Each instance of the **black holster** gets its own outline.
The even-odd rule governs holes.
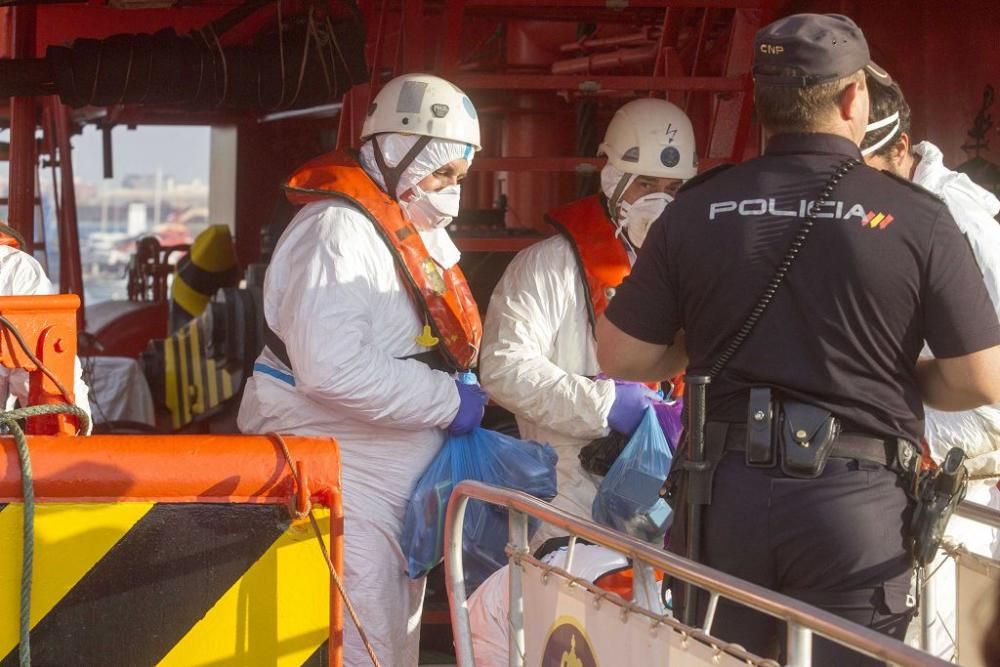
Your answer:
[[[948,522],[956,507],[964,498],[968,483],[968,473],[964,463],[966,456],[964,451],[956,446],[951,449],[940,466],[930,471],[920,471],[920,454],[914,445],[906,442],[913,450],[907,465],[901,466],[901,472],[915,506],[909,532],[910,548],[915,564],[919,567],[925,567],[933,561],[938,551]]]

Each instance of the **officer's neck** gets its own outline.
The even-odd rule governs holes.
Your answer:
[[[795,133],[812,134],[828,134],[845,138],[856,145],[860,145],[861,137],[857,136],[856,129],[849,123],[832,121],[824,123],[818,123],[796,130]],[[765,143],[769,142],[771,138],[779,134],[785,134],[789,133],[789,129],[773,130],[764,127]]]

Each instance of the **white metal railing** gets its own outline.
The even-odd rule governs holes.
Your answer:
[[[984,524],[993,528],[1000,529],[1000,511],[989,507],[968,501],[964,501],[958,505],[955,511],[955,515],[975,521]]]
[[[929,568],[925,576],[919,579],[920,593],[920,611],[919,615],[920,633],[920,647],[926,651],[931,651],[936,624],[943,622],[938,613],[939,596],[947,595],[950,591],[940,589],[935,576],[946,562],[941,562],[939,557]],[[990,528],[1000,530],[1000,511],[989,507],[968,501],[964,501],[957,506],[954,515],[976,522]],[[954,559],[957,568],[959,557],[969,557],[969,552],[960,548],[956,549],[945,546],[943,550],[946,558]],[[951,584],[954,588],[950,592],[953,597],[952,611],[961,609],[960,591],[952,576]],[[951,641],[957,651],[956,637],[952,636]],[[957,631],[958,620],[956,613],[955,623]],[[977,556],[981,560],[990,560],[983,557]],[[1000,562],[992,561],[999,567]]]
[[[458,663],[463,667],[475,665],[462,559],[462,539],[465,511],[469,498],[508,508],[510,519],[510,554],[512,563],[530,559],[528,548],[528,516],[554,525],[572,535],[625,554],[635,563],[643,563],[709,592],[711,597],[709,617],[720,596],[784,621],[787,625],[787,664],[794,667],[809,667],[812,663],[812,639],[815,634],[874,658],[906,667],[942,666],[948,663],[894,639],[799,601],[659,549],[624,534],[569,514],[526,494],[473,481],[462,481],[453,490],[447,511],[445,532],[446,578]],[[523,590],[520,567],[510,567],[510,665],[523,665],[525,647]],[[662,616],[657,621],[669,627],[682,629],[686,636],[714,642],[714,646],[724,649],[728,645],[705,634],[712,619],[701,629],[684,626],[670,616]]]

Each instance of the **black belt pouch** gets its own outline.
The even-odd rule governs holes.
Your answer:
[[[830,411],[810,404],[784,399],[781,403],[781,427],[779,439],[779,446],[781,454],[781,469],[786,476],[807,479],[819,477],[823,471],[840,431],[840,424]]]
[[[775,421],[776,417],[770,387],[755,387],[750,390],[749,411],[747,425],[747,436],[745,460],[747,466],[754,467],[773,467],[776,463],[776,449],[774,439],[774,434],[777,430]]]

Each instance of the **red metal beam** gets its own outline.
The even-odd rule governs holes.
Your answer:
[[[368,97],[365,106],[367,110],[380,87],[380,79],[382,64],[382,51],[384,47],[383,43],[386,29],[386,21],[388,10],[388,0],[381,0],[375,36],[374,44],[369,53],[369,60],[371,71],[368,92]],[[367,43],[371,43],[370,37]],[[353,137],[349,140],[354,141]]]
[[[512,89],[546,91],[551,90],[577,90],[588,93],[597,92],[604,90],[680,90],[722,92],[736,92],[744,89],[743,78],[712,77],[668,77],[658,78],[632,75],[622,76],[553,75],[548,74],[462,74],[454,76],[454,83],[465,90],[485,89],[508,90]]]
[[[402,26],[401,35],[404,47],[401,72],[419,72],[425,69],[424,59],[427,51],[428,42],[424,24],[424,0],[405,0],[402,4]]]
[[[608,53],[601,53],[558,61],[552,64],[552,74],[557,75],[587,73],[655,62],[657,51],[655,45],[634,48],[624,48]]]
[[[507,171],[570,172],[586,169],[590,172],[596,171],[605,163],[605,158],[565,157],[479,157],[474,160],[472,168],[479,171]],[[590,165],[589,169],[583,165]]]
[[[629,0],[618,9],[606,0],[573,0],[566,2],[523,0],[466,0],[467,15],[488,16],[503,19],[517,19],[586,22],[609,24],[637,23],[654,24],[659,21],[660,12],[666,7],[677,9],[699,9],[703,8],[724,9],[759,9],[767,5],[770,0]]]
[[[85,331],[83,284],[72,159],[71,134],[71,110],[59,102],[58,98],[53,96],[47,100],[50,107],[50,113],[55,132],[55,142],[58,152],[60,203],[58,225],[60,272],[60,292],[79,295],[80,307],[77,313],[77,326],[79,331]]]
[[[539,9],[609,9],[609,5],[614,4],[606,0],[568,0],[564,1],[524,0],[466,0],[468,9],[483,8],[512,8],[523,7]],[[620,11],[624,12],[630,9],[662,9],[667,5],[676,8],[759,8],[767,4],[768,0],[628,0]]]
[[[32,255],[34,248],[35,171],[37,162],[35,134],[36,124],[36,110],[35,99],[31,97],[14,97],[10,101],[11,117],[9,176],[9,194],[8,223],[23,236],[25,243],[24,251]],[[33,5],[19,5],[9,10],[6,14],[8,35],[7,55],[16,58],[34,57],[37,8]]]
[[[461,32],[462,21],[467,0],[447,0],[445,8],[445,39],[443,48],[440,53],[437,65],[439,70],[445,78],[450,78],[457,69]]]
[[[705,154],[710,157],[738,161],[742,160],[749,133],[752,104],[752,82],[750,75],[752,56],[752,45],[756,32],[767,18],[760,12],[740,10],[734,13],[724,73],[728,77],[742,77],[745,91],[719,97],[712,118],[712,127],[708,149]]]
[[[712,13],[711,9],[706,8],[702,13],[698,35],[695,45],[691,68],[689,73],[693,77],[698,76],[701,56],[704,49],[706,30],[711,18]],[[691,93],[689,90],[685,95],[683,108],[686,113],[690,110]]]

